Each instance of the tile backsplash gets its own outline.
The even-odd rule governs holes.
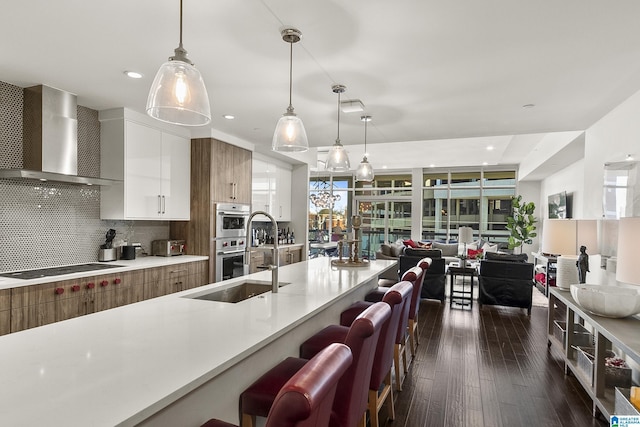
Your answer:
[[[117,233],[115,241],[140,242],[147,251],[152,240],[169,238],[169,223],[165,221],[126,221],[100,220],[100,188],[96,187],[26,180],[0,179],[0,248],[0,271],[9,271],[97,261],[99,245],[104,243],[106,231],[112,227]],[[22,168],[22,88],[0,81],[0,168]],[[86,176],[100,176],[100,127],[97,111],[78,106],[78,174]]]

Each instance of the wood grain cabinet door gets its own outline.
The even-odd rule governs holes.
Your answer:
[[[56,305],[64,298],[65,288],[60,286],[60,282],[54,282],[45,284],[12,288],[11,293],[11,332],[15,332],[52,323],[56,321]]]
[[[187,282],[187,289],[198,287],[209,283],[208,278],[208,263],[207,259],[202,261],[199,261],[188,263],[189,275]]]
[[[165,295],[169,293],[168,288],[168,269],[165,267],[148,268],[144,272],[144,286],[143,295],[145,300]]]
[[[10,326],[11,304],[11,289],[0,290],[0,335],[9,334],[11,329]]]
[[[167,267],[168,269],[167,278],[168,276],[168,293],[179,292],[188,289],[188,284],[187,284],[189,276],[188,265],[186,264],[178,264],[173,266]]]

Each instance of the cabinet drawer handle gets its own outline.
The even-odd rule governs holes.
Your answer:
[[[159,195],[157,196],[158,200],[158,212],[156,213],[161,214],[161,196]]]
[[[166,206],[165,196],[163,194],[162,196],[162,214],[165,214],[166,210],[165,208]]]

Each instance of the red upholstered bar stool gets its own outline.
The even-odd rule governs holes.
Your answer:
[[[404,324],[402,331],[406,334],[408,308],[413,286],[410,282],[399,282],[390,288],[384,296],[383,301],[390,305],[391,311],[391,316],[389,320],[383,327],[376,347],[368,393],[368,406],[370,417],[370,426],[375,427],[379,426],[378,414],[383,405],[387,405],[388,413],[391,420],[395,419],[391,377],[391,371],[394,359],[394,353],[396,338],[400,325]],[[331,326],[324,329],[310,338],[301,345],[301,357],[307,358],[333,342],[344,342],[350,325],[360,313],[374,303],[360,301],[353,304],[341,314],[341,326]]]
[[[404,273],[413,272],[417,276],[413,280],[403,275],[402,280],[408,280],[413,282],[414,286],[409,313],[408,328],[410,348],[412,358],[414,357],[419,343],[418,324],[418,318],[420,302],[420,297],[426,269],[428,269],[432,261],[431,258],[423,258],[418,262],[416,266]],[[365,300],[375,302],[380,301],[382,297],[381,293],[387,288],[379,287],[366,295]]]
[[[358,316],[351,326],[344,342],[352,350],[353,362],[340,379],[332,408],[330,426],[339,427],[355,427],[359,425],[364,426],[367,403],[367,393],[376,345],[382,328],[391,316],[391,310],[388,304],[379,302],[368,308]],[[308,359],[289,357],[264,374],[243,392],[240,397],[240,406],[242,427],[255,427],[255,416],[267,416],[276,395],[284,383],[306,364]]]
[[[339,380],[351,364],[353,359],[350,348],[343,344],[336,343],[325,348],[310,360],[295,374],[285,383],[276,396],[266,421],[266,427],[325,427],[329,425],[331,410]],[[201,427],[235,427],[234,425],[212,418]]]

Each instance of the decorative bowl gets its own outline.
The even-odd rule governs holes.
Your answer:
[[[600,316],[614,318],[621,318],[640,313],[640,292],[635,289],[616,286],[604,285],[595,285],[581,284],[579,285],[571,285],[570,290],[571,294],[577,303],[587,311]]]

